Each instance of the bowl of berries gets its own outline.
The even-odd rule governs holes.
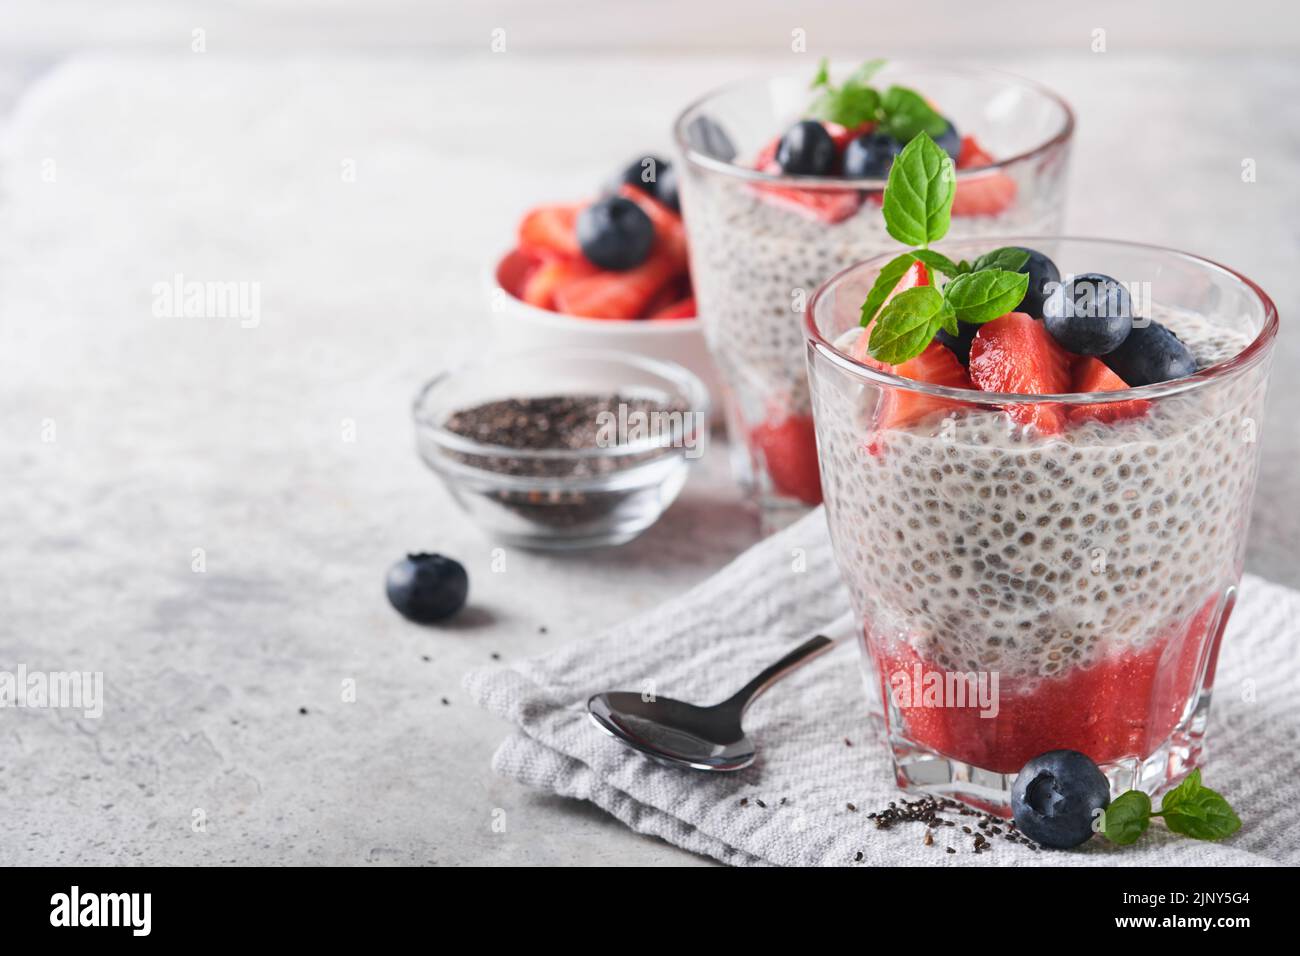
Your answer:
[[[513,347],[565,347],[611,349],[680,364],[701,378],[714,395],[718,379],[697,316],[673,164],[649,153],[633,160],[591,200],[536,206],[521,217],[514,246],[491,262],[488,286],[496,333]]]

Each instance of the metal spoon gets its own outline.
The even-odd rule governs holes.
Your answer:
[[[711,771],[737,771],[752,765],[758,748],[744,732],[740,723],[747,708],[760,694],[801,665],[823,654],[836,644],[837,640],[853,628],[852,614],[844,614],[827,629],[837,636],[816,635],[765,669],[730,698],[707,708],[664,697],[649,699],[637,692],[609,692],[593,695],[586,706],[596,727],[628,746],[666,764]]]

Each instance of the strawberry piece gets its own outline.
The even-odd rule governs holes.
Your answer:
[[[908,391],[903,388],[888,388],[883,394],[877,409],[875,430],[865,446],[872,455],[879,454],[883,446],[883,432],[893,428],[900,428],[921,420],[930,415],[959,408],[959,404],[950,400]],[[973,389],[968,373],[950,349],[938,342],[932,342],[922,353],[896,366],[888,367],[894,374],[908,379],[957,388]]]
[[[978,216],[999,214],[1013,204],[1017,193],[1017,185],[1014,179],[1001,172],[994,172],[977,178],[958,179],[951,213],[955,216]],[[971,135],[963,138],[956,166],[962,170],[983,168],[992,165],[995,161],[993,157],[982,149]]]
[[[496,279],[501,288],[516,298],[522,298],[523,289],[528,279],[543,260],[533,252],[520,248],[514,248],[499,263],[496,273]]]
[[[686,233],[681,216],[659,201],[631,185],[625,184],[620,187],[620,195],[636,203],[649,217],[654,228],[658,247],[663,248],[684,264],[687,260],[687,246]]]
[[[754,428],[750,435],[751,447],[760,455],[776,491],[785,496],[795,498],[809,505],[818,505],[822,500],[822,489],[817,455],[815,431],[812,419],[807,416],[791,415],[783,419],[765,422]]]
[[[532,270],[525,280],[520,296],[525,302],[542,309],[555,310],[555,295],[557,290],[571,281],[593,275],[600,269],[584,259],[550,258],[544,260]]]
[[[528,212],[520,223],[518,239],[521,248],[536,253],[546,253],[573,258],[581,256],[581,251],[576,234],[576,219],[584,204],[565,204],[539,207]]]
[[[931,278],[925,265],[919,261],[915,261],[908,268],[882,304],[880,311],[898,294],[910,288],[931,284]],[[868,351],[870,334],[875,322],[874,317],[855,342],[850,352],[853,358],[866,365],[885,371],[893,371],[892,367],[873,358]]]
[[[1072,383],[1072,392],[1104,392],[1124,390],[1130,388],[1119,376],[1099,359],[1092,357],[1083,357],[1074,364]],[[1138,400],[1067,406],[1067,417],[1072,422],[1094,419],[1108,423],[1141,416],[1150,408],[1150,401]]]
[[[753,187],[761,197],[770,202],[811,218],[830,224],[840,222],[852,216],[862,204],[862,194],[855,190],[789,188],[760,184]],[[779,136],[761,150],[755,162],[755,168],[768,173],[781,174],[781,169],[774,159],[780,142]],[[870,128],[870,123],[852,131],[837,124],[827,122],[823,124],[840,150],[853,138]]]
[[[1062,394],[1071,391],[1071,356],[1058,345],[1042,323],[1023,313],[1013,312],[980,326],[973,340],[970,354],[969,375],[974,384],[984,391],[1039,395]],[[1059,404],[1036,403],[1010,406],[1006,411],[1020,424],[1034,426],[1041,435],[1054,435],[1064,428],[1065,412]]]
[[[695,318],[697,314],[695,301],[693,297],[688,297],[652,312],[649,317],[653,319],[680,319]]]
[[[557,288],[555,292],[555,302],[557,310],[570,315],[598,319],[632,319],[642,315],[650,302],[661,289],[681,276],[684,266],[670,251],[659,248],[641,265],[625,271],[601,271],[587,277],[575,279]]]

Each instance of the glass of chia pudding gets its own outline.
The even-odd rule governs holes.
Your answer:
[[[823,499],[802,350],[801,316],[814,289],[837,270],[892,247],[879,211],[891,157],[923,124],[931,103],[930,131],[956,162],[957,189],[952,211],[952,237],[1056,232],[1062,223],[1066,166],[1074,117],[1064,100],[1032,82],[991,70],[874,62],[852,71],[829,70],[845,79],[839,87],[830,78],[810,90],[811,71],[743,82],[710,93],[683,112],[674,125],[676,139],[685,161],[678,168],[696,300],[706,339],[726,384],[725,401],[734,470],[772,531]],[[875,106],[875,120],[841,107],[867,84],[878,102],[896,105],[894,114]],[[807,121],[809,116],[835,116],[845,122]]]
[[[870,695],[881,701],[900,786],[942,792],[1000,810],[1016,773],[1030,758],[1055,749],[1080,750],[1102,767],[1115,793],[1134,787],[1156,794],[1200,763],[1219,647],[1241,574],[1258,460],[1258,433],[1278,319],[1273,303],[1252,281],[1211,261],[1160,248],[1101,239],[944,240],[944,255],[973,260],[994,245],[1029,248],[1054,263],[1069,284],[1072,269],[1114,276],[1132,292],[1130,354],[1073,355],[1050,344],[1051,310],[1005,316],[981,327],[964,360],[941,336],[902,367],[873,361],[863,347],[862,305],[890,256],[869,259],[834,276],[814,294],[803,328],[828,522],[837,562],[862,625],[862,657]],[[1024,376],[1054,363],[1064,368],[1061,387],[1026,388]],[[1183,367],[1160,372],[1141,365],[1167,344],[1182,357]],[[1003,385],[990,390],[984,373],[1001,362]]]

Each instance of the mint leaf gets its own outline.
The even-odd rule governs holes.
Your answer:
[[[1027,290],[1029,278],[1027,274],[997,269],[989,269],[956,276],[944,289],[944,296],[956,313],[958,319],[968,323],[984,323],[1006,314],[1015,308],[1023,299]]]
[[[915,246],[924,246],[943,237],[949,228],[951,208],[955,191],[955,175],[950,157],[933,142],[928,135],[922,133],[908,143],[892,163],[884,196],[882,209],[889,235],[901,242]]]
[[[1241,826],[1241,821],[1224,798],[1215,791],[1202,785],[1199,769],[1193,771],[1179,786],[1165,795],[1159,815],[1163,817],[1167,826],[1171,831],[1204,840],[1217,840],[1237,832]]]
[[[869,351],[873,358],[891,365],[900,364],[921,353],[933,338],[936,330],[943,321],[944,303],[942,295],[931,285],[910,288],[896,295],[881,313],[872,329],[868,343]]]
[[[940,328],[955,337],[960,335],[957,318],[955,312],[950,304],[945,299],[943,305],[937,319]]]
[[[823,57],[819,63],[818,71],[810,85],[810,89],[816,89],[820,87],[829,87],[829,58]]]
[[[927,249],[920,249],[912,251],[911,255],[932,270],[940,273],[950,278],[960,275],[963,270],[955,263],[940,253]]]
[[[845,83],[856,85],[866,85],[874,76],[881,69],[885,66],[887,61],[882,58],[865,61],[849,78]]]
[[[828,89],[809,107],[809,113],[815,118],[836,123],[847,128],[852,129],[875,120],[878,114],[880,99],[879,94],[871,87],[846,85],[838,89]]]
[[[986,269],[1000,269],[1013,272],[1018,271],[1028,262],[1029,254],[1026,250],[1015,247],[1001,247],[977,257],[972,267],[972,271],[978,271]]]
[[[883,95],[881,105],[885,115],[881,125],[881,129],[903,142],[908,142],[921,133],[934,137],[941,135],[947,127],[947,121],[931,107],[919,93],[908,88],[892,85]]]
[[[1104,811],[1101,819],[1102,825],[1101,831],[1106,838],[1119,845],[1129,845],[1134,843],[1148,827],[1151,814],[1151,802],[1146,793],[1138,790],[1129,790],[1119,795]]]
[[[868,294],[861,311],[861,323],[864,327],[869,324],[903,275],[915,260],[914,254],[910,252],[898,256],[884,266]]]

